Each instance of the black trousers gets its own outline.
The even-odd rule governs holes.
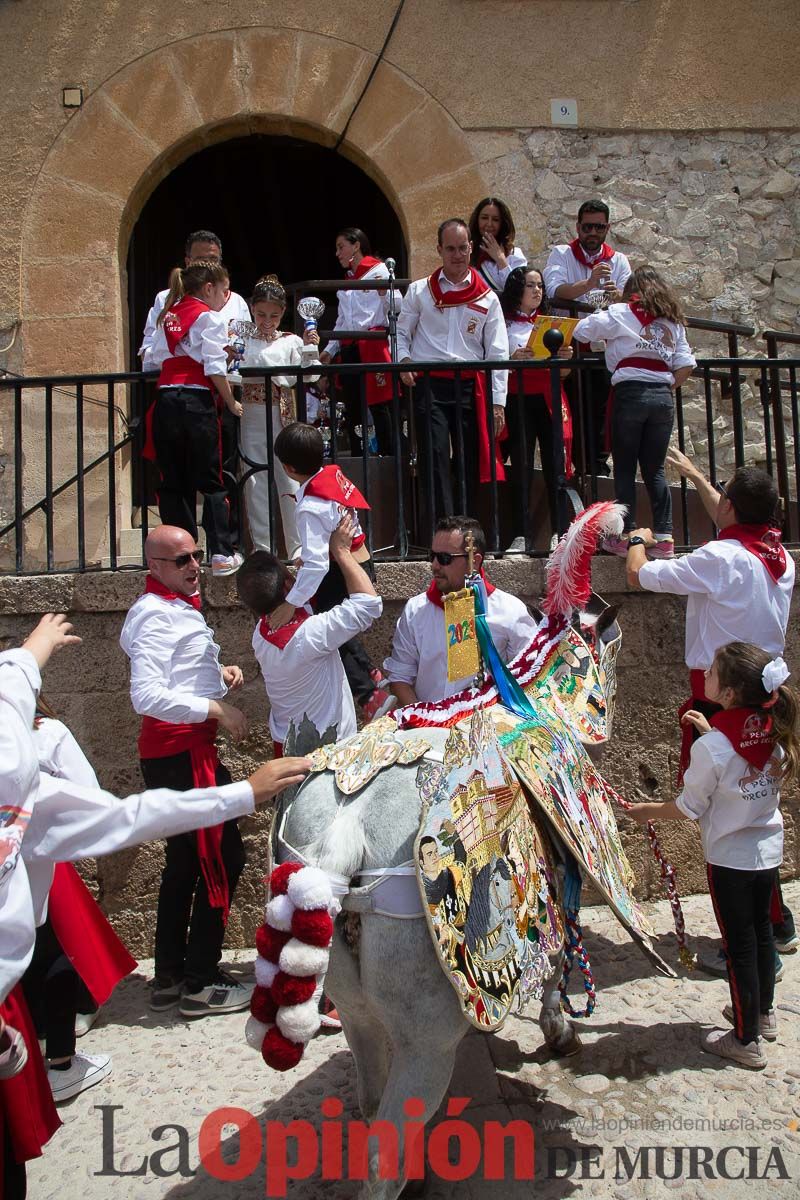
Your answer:
[[[51,1059],[73,1057],[76,1045],[75,1024],[80,980],[73,966],[65,954],[48,918],[43,924],[37,928],[33,956],[22,980],[22,987],[38,1036],[46,1041],[46,1057]]]
[[[339,651],[350,688],[356,701],[362,705],[368,701],[375,690],[375,682],[371,677],[372,663],[362,641],[356,637],[343,644]],[[328,611],[345,600],[349,594],[341,571],[337,563],[331,560],[328,572],[324,578],[314,598],[315,611],[322,612]],[[360,564],[372,581],[376,582],[375,568],[371,558]]]
[[[159,513],[162,523],[181,527],[197,538],[195,511],[197,492],[204,496],[203,521],[209,555],[219,554],[230,556],[235,547],[230,531],[227,493],[221,471],[222,458],[221,425],[212,391],[204,389],[161,388],[155,406],[153,420],[153,435],[157,462],[161,477],[158,492]]]
[[[234,546],[239,546],[241,542],[239,491],[238,482],[238,469],[239,457],[238,452],[239,420],[227,406],[223,405],[221,415],[221,444],[222,474],[228,502],[228,527],[231,541]],[[240,398],[242,389],[237,388],[234,393]]]
[[[165,862],[159,890],[155,939],[155,975],[160,984],[185,981],[188,990],[196,991],[216,980],[225,932],[221,909],[211,906],[199,859],[196,833],[191,832],[167,838]],[[189,790],[194,787],[190,754],[184,752],[173,756],[139,760],[143,777],[147,788],[164,787],[179,791]],[[244,848],[236,819],[224,823],[221,851],[231,901],[245,862]],[[231,777],[225,765],[218,764],[215,780],[219,786],[231,782]]]
[[[601,474],[608,474],[605,427],[608,397],[611,385],[611,375],[606,369],[599,367],[583,372],[574,371],[565,384],[570,403],[573,419],[573,465],[579,474],[583,469],[581,458],[582,451],[587,473],[594,471]],[[582,405],[578,400],[582,395]]]
[[[612,451],[614,470],[615,499],[628,508],[623,525],[626,533],[636,527],[636,473],[638,464],[651,503],[654,534],[672,534],[672,512],[671,495],[665,472],[665,461],[674,422],[675,405],[672,390],[667,384],[633,380],[617,384],[615,388],[612,422]]]
[[[361,456],[363,452],[364,415],[362,406],[361,383],[361,376],[354,374],[342,374],[339,378],[339,392],[345,407],[345,422],[352,456]],[[375,404],[367,409],[373,422],[379,455],[387,456],[393,454],[391,404]],[[343,346],[339,352],[342,363],[357,363],[361,361],[357,346]],[[362,429],[361,435],[357,431],[357,426]]]
[[[707,869],[710,892],[728,963],[728,975],[734,1018],[734,1031],[737,1039],[744,1043],[753,1042],[759,1035],[759,1015],[768,1013],[773,1007],[775,980],[775,951],[770,913],[771,901],[776,879],[776,868],[746,871],[708,864]]]
[[[509,393],[506,410],[509,456],[512,469],[512,483],[514,494],[512,532],[513,538],[526,536],[526,516],[529,506],[534,454],[538,442],[540,452],[543,479],[546,489],[551,530],[557,530],[557,513],[554,466],[552,420],[543,394],[521,396]]]
[[[421,520],[420,539],[432,537],[435,522],[439,517],[455,515],[474,515],[478,486],[478,467],[474,380],[461,380],[459,405],[459,383],[453,379],[431,377],[427,379],[418,379],[414,391],[414,399]],[[491,414],[491,396],[488,402]]]
[[[25,1200],[27,1193],[27,1186],[26,1165],[22,1163],[17,1163],[14,1157],[14,1151],[8,1124],[4,1119],[2,1125],[2,1143],[0,1150],[2,1157],[2,1190],[0,1194],[4,1200]]]

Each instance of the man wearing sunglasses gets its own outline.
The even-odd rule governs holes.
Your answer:
[[[481,573],[486,584],[488,622],[494,642],[504,662],[509,663],[529,645],[537,631],[536,622],[520,599],[493,586],[482,572],[486,547],[485,534],[476,520],[463,516],[452,516],[438,520],[431,548],[431,583],[427,590],[408,601],[396,625],[390,656],[384,661],[383,670],[400,705],[429,701],[440,701],[463,690],[471,684],[471,677],[449,682],[447,675],[447,641],[443,597],[448,593],[463,588],[468,569],[468,561],[465,538],[468,531],[473,535],[475,569]]]
[[[218,724],[238,740],[248,731],[246,717],[222,698],[244,682],[239,666],[220,666],[220,649],[200,609],[199,585],[202,555],[189,532],[174,526],[160,526],[151,532],[144,547],[148,570],[144,594],[131,606],[119,640],[131,663],[131,700],[143,722],[138,745],[142,772],[147,788],[165,787],[178,791],[224,784],[232,777],[219,761],[215,741]],[[212,828],[167,838],[165,863],[159,892],[155,940],[155,976],[150,1008],[159,1011],[179,1005],[182,1015],[193,1016],[239,1011],[249,1005],[250,991],[219,970],[226,921],[236,884],[244,865],[244,849],[236,820]]]
[[[623,287],[631,273],[630,263],[623,253],[613,250],[606,240],[611,228],[609,207],[603,200],[590,199],[580,205],[576,223],[576,236],[571,242],[553,247],[544,270],[546,293],[554,303],[558,298],[590,302],[603,296],[603,305],[621,300]],[[609,475],[605,447],[605,417],[610,378],[608,371],[597,369],[583,374],[582,385],[587,418],[580,439],[575,438],[575,447],[582,441],[587,471],[594,464],[595,474]],[[573,416],[579,424],[581,415],[576,393],[577,378],[570,379]],[[602,351],[604,346],[592,344],[592,351]],[[575,466],[579,471],[583,465],[576,460]]]

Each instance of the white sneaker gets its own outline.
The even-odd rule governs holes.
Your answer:
[[[112,1069],[112,1061],[108,1055],[100,1054],[89,1055],[78,1052],[74,1055],[70,1067],[66,1070],[47,1069],[47,1077],[55,1103],[66,1101],[100,1082],[110,1074]]]
[[[218,555],[213,555],[211,561],[212,571],[212,575],[216,577],[223,576],[228,576],[236,573],[243,563],[244,559],[243,555],[237,551],[232,556]]]
[[[186,1017],[199,1017],[207,1015],[233,1013],[249,1008],[254,985],[244,985],[239,983],[225,972],[220,971],[217,978],[214,982],[195,992],[183,991],[179,1006],[179,1012]]]
[[[772,1008],[767,1014],[760,1014],[759,1018],[760,1036],[768,1041],[776,1041],[778,1035],[776,1011]],[[722,1009],[722,1014],[725,1019],[732,1024],[734,1024],[734,1017],[732,1005],[727,1005]]]
[[[75,1037],[83,1037],[88,1033],[95,1023],[99,1015],[99,1008],[92,1012],[86,1013],[77,1013],[75,1023]]]
[[[504,552],[507,555],[511,555],[526,554],[526,545],[524,536],[519,536],[514,539]]]
[[[763,1052],[761,1038],[746,1044],[739,1042],[732,1030],[724,1031],[720,1029],[715,1029],[701,1037],[701,1044],[704,1050],[737,1063],[742,1066],[756,1070],[764,1069],[767,1065],[767,1059]]]

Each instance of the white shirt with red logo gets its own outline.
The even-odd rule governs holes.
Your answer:
[[[689,347],[684,326],[665,318],[657,318],[645,326],[636,316],[627,303],[614,303],[606,310],[592,314],[580,320],[574,331],[575,340],[585,343],[604,342],[607,369],[612,373],[612,384],[635,380],[673,385],[675,381],[673,372],[683,367],[695,367],[696,361]],[[623,360],[631,357],[652,359],[667,366],[667,371],[630,366],[618,367]]]
[[[306,494],[313,477],[300,486],[296,494],[296,520],[302,564],[298,572],[293,586],[285,599],[296,608],[301,608],[315,595],[330,566],[329,544],[331,536],[341,520],[347,506],[336,501]],[[354,538],[363,538],[363,533],[356,510],[349,509],[356,526]]]
[[[497,295],[491,291],[472,303],[440,308],[435,304],[426,278],[413,281],[402,301],[397,330],[398,360],[433,361],[445,363],[450,368],[459,361],[490,360],[506,360],[508,356],[508,339],[504,317]],[[492,372],[492,401],[494,405],[505,406],[507,393],[507,373],[503,371]],[[470,277],[457,284],[451,283],[441,270],[438,279],[443,293],[464,288]]]
[[[377,290],[344,289],[337,291],[338,313],[334,330],[366,330],[378,326],[386,326],[388,322],[387,314],[389,299],[387,290],[382,294]],[[364,280],[388,280],[389,273],[385,263],[381,261],[368,269],[360,278]],[[327,343],[325,350],[332,358],[340,351],[341,343],[334,339]]]
[[[169,293],[167,288],[158,293],[150,310],[147,318],[142,343],[138,352],[142,360],[142,371],[157,369],[160,364],[155,364],[152,358],[151,350],[157,330],[157,320],[163,308],[165,300]],[[226,342],[230,323],[234,319],[240,320],[251,321],[250,307],[241,295],[231,291],[228,299],[218,315],[222,317],[225,324],[226,336]]]

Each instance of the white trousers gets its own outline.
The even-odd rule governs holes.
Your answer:
[[[274,550],[270,537],[270,512],[272,501],[271,477],[267,469],[256,473],[247,480],[245,487],[248,522],[254,549]],[[295,516],[295,495],[300,485],[289,478],[279,460],[274,458],[274,479],[278,497],[288,560],[298,557],[300,548]],[[240,425],[241,446],[246,456],[255,462],[267,462],[267,426],[264,405],[257,403],[244,404]],[[281,428],[278,404],[272,404],[272,424],[273,442]]]

